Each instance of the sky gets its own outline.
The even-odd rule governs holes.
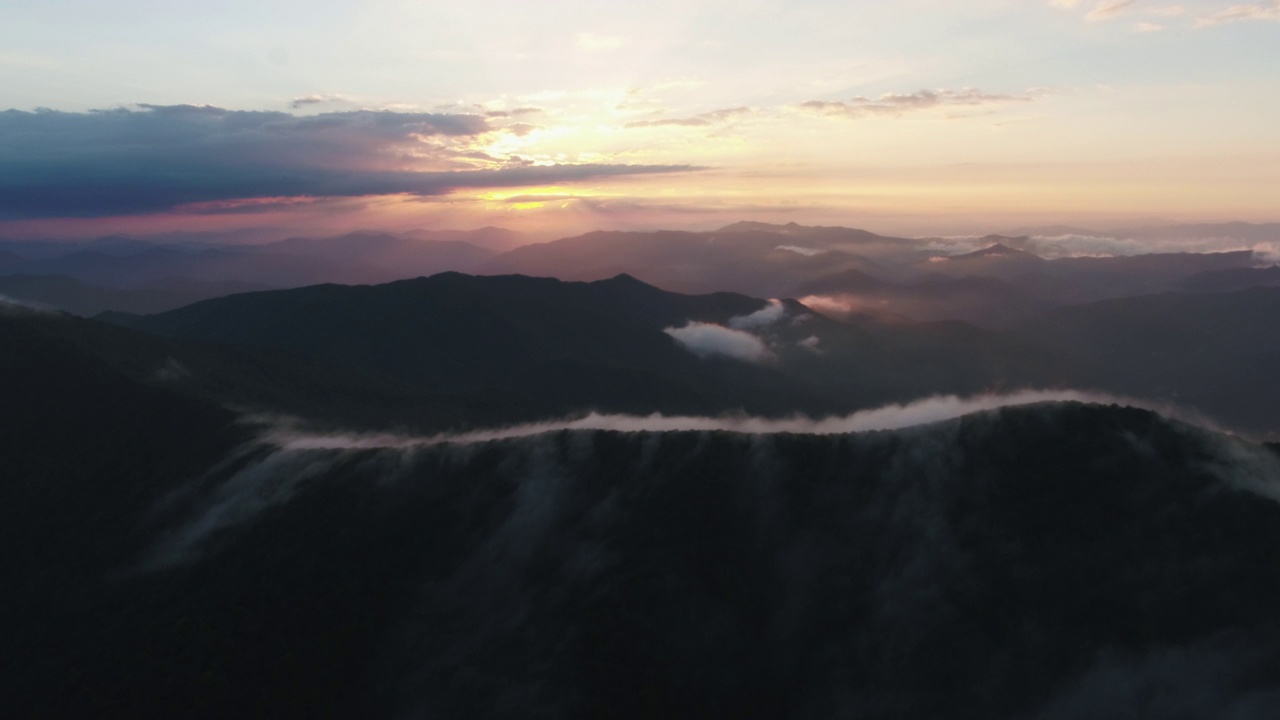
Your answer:
[[[740,220],[846,225],[899,234],[961,234],[1058,223],[1105,227],[1152,221],[1280,221],[1280,0],[1254,2],[1113,0],[667,1],[642,3],[276,0],[164,1],[44,0],[6,8],[0,28],[0,236],[27,237],[283,228],[291,232],[500,226],[551,236],[596,229],[709,228]]]

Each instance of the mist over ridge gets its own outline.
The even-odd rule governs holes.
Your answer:
[[[121,678],[95,663],[85,668],[89,682],[158,683],[165,691],[136,696],[129,708],[159,711],[199,697],[218,709],[263,686],[270,707],[316,708],[334,697],[313,680],[334,672],[348,679],[332,713],[358,707],[379,716],[400,716],[425,706],[489,717],[523,717],[531,708],[571,716],[707,717],[709,703],[749,718],[796,711],[811,716],[1016,718],[1105,711],[1149,712],[1170,700],[1154,689],[1173,683],[1198,707],[1273,708],[1275,626],[1270,617],[1280,584],[1267,569],[1280,540],[1280,455],[1244,441],[1175,422],[1145,410],[1072,401],[1001,407],[895,430],[831,434],[565,429],[472,442],[263,446],[252,440],[151,504],[136,506],[144,544],[107,561],[125,578],[95,591],[88,601],[143,606],[102,627],[72,626],[132,657],[135,677]],[[155,637],[159,628],[204,655],[164,666],[149,661],[130,635]],[[257,674],[227,696],[198,689],[190,667],[217,679],[247,667]],[[301,645],[313,649],[304,661],[281,665],[264,660]],[[351,679],[373,652],[379,676]],[[637,708],[619,707],[618,696],[643,698]],[[251,654],[238,648],[247,637],[258,637]],[[142,601],[157,591],[167,599],[161,606]]]
[[[1066,390],[1024,390],[1019,392],[961,397],[953,395],[935,396],[904,403],[857,411],[848,415],[813,418],[798,416],[778,418],[729,415],[714,417],[671,416],[658,413],[646,416],[589,413],[581,417],[527,423],[506,427],[422,436],[336,431],[323,432],[307,431],[305,419],[250,416],[244,419],[247,424],[260,427],[259,442],[281,450],[403,450],[440,445],[481,443],[569,431],[598,431],[628,433],[723,432],[750,435],[792,434],[809,435],[831,435],[900,429],[940,422],[1000,408],[1061,402],[1098,404],[1145,409],[1214,429],[1211,420],[1170,405],[1130,398],[1120,398],[1097,392]]]

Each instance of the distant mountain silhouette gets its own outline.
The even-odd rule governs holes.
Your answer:
[[[1090,237],[1104,236],[1106,233],[1077,226],[1060,224],[1056,225],[1049,225],[1021,227],[1002,234],[1011,237],[1055,237],[1075,235]]]
[[[463,242],[495,252],[503,252],[534,241],[532,237],[524,233],[498,227],[489,226],[471,230],[417,230],[404,233],[405,237],[421,240]]]
[[[1220,270],[1252,267],[1257,261],[1249,251],[1198,254],[1170,253],[1120,257],[1069,257],[1046,259],[1032,253],[1025,237],[992,235],[978,240],[989,246],[973,252],[950,256],[939,250],[939,241],[884,237],[857,229],[742,222],[711,232],[595,233],[517,248],[485,263],[478,272],[485,274],[515,273],[572,280],[597,280],[624,272],[669,291],[699,293],[727,290],[756,296],[798,297],[813,293],[831,277],[850,272],[896,286],[940,285],[938,276],[990,279],[1001,283],[966,282],[954,288],[955,312],[947,313],[947,303],[930,296],[935,293],[898,291],[873,298],[882,312],[926,320],[956,319],[996,326],[1045,308],[1178,289],[1190,275]],[[985,308],[992,308],[993,316],[980,315]]]
[[[907,282],[893,283],[878,280],[857,271],[845,271],[822,277],[799,288],[802,296],[817,295],[830,297],[838,308],[840,302],[846,302],[850,313],[899,315],[922,321],[960,320],[984,327],[1002,327],[1013,321],[1053,307],[1054,302],[1007,281],[981,276],[950,277],[942,275],[931,275]],[[830,314],[830,309],[825,305],[821,309]]]
[[[820,277],[801,286],[798,294],[827,294],[844,292],[853,293],[876,293],[896,286],[892,283],[875,277],[856,269],[848,269],[839,271]]]
[[[0,253],[7,252],[27,260],[44,260],[62,257],[76,253],[88,251],[104,255],[121,256],[136,255],[150,250],[167,249],[179,252],[192,253],[207,249],[207,246],[178,243],[165,243],[152,240],[120,235],[111,235],[82,240],[0,240]]]
[[[242,292],[267,289],[261,286],[231,281],[198,281],[186,279],[177,282],[163,281],[149,287],[124,289],[95,286],[71,278],[53,275],[15,275],[0,275],[0,293],[15,299],[34,302],[82,316],[92,316],[108,311],[149,314],[177,308],[202,300]]]
[[[750,221],[742,221],[722,227],[718,232],[725,233],[770,233],[798,239],[814,241],[818,247],[846,243],[861,244],[906,243],[911,241],[898,238],[892,238],[876,234],[865,230],[835,226],[805,226],[793,222],[782,225]]]
[[[448,271],[473,271],[496,253],[462,241],[421,240],[384,233],[352,233],[335,237],[317,238],[300,237],[249,247],[253,252],[277,253],[283,255],[324,258],[350,263],[381,271],[380,281],[387,281]],[[328,281],[341,281],[341,277],[332,277]]]
[[[993,244],[982,249],[965,254],[951,256],[946,259],[953,262],[961,262],[990,259],[999,259],[1005,261],[1015,261],[1028,262],[1036,264],[1044,260],[1030,252],[1010,247],[998,241]],[[985,238],[990,239],[1006,240],[1008,238]]]
[[[1170,223],[1132,225],[1118,228],[1102,229],[1091,229],[1068,225],[1051,225],[1016,228],[1006,234],[1012,236],[1029,236],[1052,237],[1074,235],[1086,237],[1112,237],[1124,239],[1201,239],[1230,238],[1253,241],[1272,241],[1280,239],[1280,223],[1250,223],[1237,221],[1220,223]]]
[[[1273,287],[1280,286],[1280,264],[1264,268],[1233,268],[1196,274],[1185,279],[1182,283],[1182,289],[1199,292],[1222,292],[1240,290],[1256,287]]]
[[[177,277],[204,282],[234,281],[269,287],[298,287],[322,283],[373,284],[452,271],[490,275],[520,274],[589,282],[626,274],[669,291],[699,294],[727,291],[758,297],[802,297],[828,277],[852,271],[894,286],[921,286],[914,292],[895,291],[872,299],[882,315],[927,320],[961,320],[995,328],[1043,308],[1180,289],[1190,275],[1255,266],[1258,260],[1248,250],[1230,253],[1169,253],[1122,257],[1058,257],[1064,248],[1053,249],[1051,258],[1042,259],[1033,252],[1038,247],[1029,237],[992,235],[976,240],[988,247],[964,254],[949,254],[971,241],[895,238],[851,228],[741,222],[708,232],[601,232],[531,244],[528,236],[494,227],[468,231],[356,232],[330,237],[299,237],[265,243],[219,242],[205,235],[182,242],[110,236],[82,242],[10,242],[0,245],[0,274],[58,275],[105,287],[140,288]],[[988,279],[995,282],[968,281],[949,287],[939,276]]]
[[[1042,259],[1031,253],[998,244],[986,249],[963,255],[934,259],[916,264],[913,269],[921,275],[948,275],[954,277],[984,277],[1003,281],[1038,299],[1039,305],[1062,306],[1135,295],[1142,295],[1180,289],[1186,278],[1202,273],[1252,267],[1256,260],[1250,251],[1214,253],[1158,253],[1129,256],[1075,257]]]
[[[495,252],[460,241],[421,240],[385,233],[352,233],[334,237],[308,238],[301,237],[266,243],[213,246],[166,245],[130,238],[105,237],[82,243],[9,243],[23,252],[10,252],[11,257],[0,256],[0,272],[39,275],[57,275],[107,287],[134,288],[177,277],[209,282],[246,282],[272,287],[292,287],[326,282],[375,283],[453,270],[474,270]]]
[[[11,272],[36,275],[59,275],[98,285],[123,288],[140,286],[175,277],[185,277],[207,281],[225,281],[230,280],[276,286],[294,286],[341,279],[351,282],[369,282],[381,279],[383,274],[371,268],[331,259],[233,249],[209,249],[193,251],[159,247],[132,254],[121,255],[94,250],[80,250],[63,256],[29,260],[10,267]]]
[[[1199,239],[1230,238],[1249,241],[1273,241],[1280,240],[1280,223],[1258,223],[1236,222],[1192,224],[1179,224],[1122,228],[1113,231],[1114,236],[1141,239]]]
[[[1023,335],[1055,349],[1083,370],[1077,382],[1144,397],[1162,398],[1199,409],[1233,424],[1276,432],[1280,425],[1275,398],[1280,397],[1280,343],[1280,288],[1258,288],[1228,293],[1172,293],[1119,299],[1052,310],[1025,323]]]
[[[843,228],[803,228],[798,230],[776,226],[730,226],[725,230],[702,233],[664,231],[648,233],[630,232],[597,232],[550,242],[523,246],[490,260],[479,272],[486,274],[521,274],[573,280],[598,280],[625,273],[670,291],[694,293],[725,291],[776,297],[793,295],[795,288],[816,276],[841,269],[858,269],[873,275],[893,275],[893,271],[869,257],[872,253],[887,261],[911,261],[927,256],[922,246],[911,242]]]

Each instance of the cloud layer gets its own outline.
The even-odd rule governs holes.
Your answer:
[[[613,176],[686,171],[690,166],[585,164],[536,166],[516,161],[480,169],[464,161],[476,153],[467,144],[512,129],[497,127],[480,115],[357,110],[300,116],[279,112],[235,111],[206,106],[146,106],[80,113],[47,111],[0,111],[0,219],[118,215],[160,211],[193,204],[257,198],[362,196],[399,194],[440,195],[461,188],[513,187],[562,183]]]
[[[729,327],[737,330],[754,331],[767,327],[783,319],[786,314],[786,307],[780,300],[770,299],[764,308],[749,314],[730,318]]]
[[[1088,8],[1084,15],[1085,21],[1093,23],[1112,20],[1127,15],[1171,18],[1186,15],[1192,18],[1191,26],[1197,28],[1247,21],[1280,21],[1280,0],[1270,0],[1266,2],[1237,4],[1214,8],[1217,3],[1197,2],[1189,6],[1141,3],[1134,0],[1099,0],[1095,2],[1085,4]],[[1148,21],[1137,21],[1132,27],[1136,32],[1152,32],[1164,29],[1164,24]],[[1048,6],[1072,10],[1081,7],[1081,0],[1048,0]]]
[[[720,357],[755,363],[765,362],[773,358],[773,354],[759,337],[743,330],[728,328],[717,324],[691,321],[681,328],[667,328],[664,332],[672,337],[676,342],[689,351],[702,358]]]
[[[493,429],[425,436],[412,436],[383,433],[307,433],[288,423],[262,421],[268,425],[261,439],[265,444],[284,450],[410,449],[443,444],[466,444],[527,437],[551,432],[585,430],[624,432],[722,431],[750,434],[792,433],[822,435],[898,429],[958,418],[964,415],[1006,407],[1048,402],[1076,402],[1114,404],[1145,408],[1176,416],[1180,413],[1174,408],[1099,393],[1065,390],[1028,390],[1020,392],[963,397],[952,395],[931,397],[905,404],[895,404],[836,417],[814,419],[805,417],[767,418],[748,416],[711,417],[650,415],[640,416],[591,413],[583,418],[546,421]],[[1194,421],[1205,424],[1204,420],[1191,416]]]
[[[1036,98],[1031,94],[1009,94],[984,92],[973,88],[964,88],[960,90],[939,89],[935,90],[922,90],[908,94],[892,93],[873,98],[859,96],[847,101],[809,101],[799,104],[801,109],[842,117],[855,118],[886,116],[890,117],[942,107],[970,107],[1032,101]]]

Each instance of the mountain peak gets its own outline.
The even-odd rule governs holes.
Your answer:
[[[716,232],[763,232],[786,233],[820,228],[802,225],[793,221],[785,224],[777,224],[755,221],[739,221],[721,228]]]
[[[1003,242],[995,242],[995,243],[976,251],[952,257],[953,260],[992,258],[1030,260],[1042,260],[1039,256],[1026,251],[1011,247]]]

